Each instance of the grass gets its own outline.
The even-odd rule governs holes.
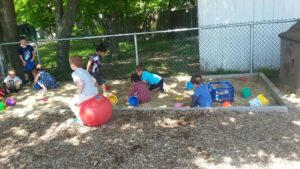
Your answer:
[[[172,40],[168,41],[164,40],[159,41],[155,40],[139,40],[138,46],[139,48],[139,55],[140,63],[144,65],[147,70],[160,74],[164,76],[169,76],[180,73],[190,71],[188,70],[197,71],[198,66],[192,65],[188,65],[198,61],[198,56],[197,48],[194,44],[188,43],[183,44]],[[135,50],[133,42],[119,42],[120,52],[120,56],[117,58],[113,58],[109,56],[104,59],[103,68],[102,66],[103,72],[107,77],[109,79],[119,79],[128,78],[131,72],[133,72],[136,64],[135,59]],[[52,73],[55,75],[59,74],[55,72],[56,66],[56,43],[47,43],[39,45],[39,50],[42,64]],[[84,41],[72,41],[70,44],[70,56],[76,54],[81,55],[87,63],[87,61],[89,56],[95,53],[94,47],[97,42],[89,40]],[[191,69],[190,67],[193,67],[197,69]]]
[[[138,40],[139,54],[139,63],[143,65],[148,70],[166,77],[179,74],[191,74],[200,73],[199,67],[198,44],[192,41],[176,40]],[[134,71],[136,63],[135,58],[135,50],[133,42],[120,42],[119,46],[120,48],[120,55],[118,58],[114,58],[107,56],[104,60],[102,68],[103,72],[107,79],[120,79],[129,78],[130,74]],[[56,68],[56,43],[48,43],[39,45],[39,50],[42,64],[52,73],[56,76],[62,75],[54,71]],[[70,56],[77,54],[82,56],[86,63],[90,55],[95,54],[95,44],[100,43],[93,40],[86,40],[84,41],[72,41],[70,45]],[[276,81],[278,78],[279,70],[264,68],[260,68],[255,71],[265,73],[272,81]],[[224,74],[247,73],[239,70],[229,70],[219,69],[212,72],[202,72],[203,74],[212,75]]]
[[[255,71],[257,72],[261,72],[265,74],[272,82],[273,80],[273,82],[278,80],[279,78],[279,76],[280,70],[278,69],[262,68],[260,68]]]

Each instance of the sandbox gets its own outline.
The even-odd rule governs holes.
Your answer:
[[[215,107],[208,110],[221,111],[256,112],[288,112],[288,109],[285,103],[282,99],[282,95],[269,79],[263,73],[253,73],[251,74],[240,74],[220,75],[204,76],[205,82],[229,80],[232,83],[235,89],[235,102],[232,103],[232,107],[221,107],[221,104],[215,104]],[[118,102],[114,107],[115,110],[136,110],[140,111],[175,110],[181,111],[197,109],[207,110],[207,108],[188,108],[193,91],[187,91],[185,88],[185,83],[190,80],[190,76],[177,76],[175,77],[165,78],[166,89],[165,93],[156,92],[152,94],[150,103],[141,104],[137,107],[132,107],[127,104],[127,97],[129,93],[131,84],[129,79],[117,80],[111,80],[106,83],[111,86],[110,92],[118,97]],[[69,100],[73,97],[76,91],[74,83],[70,82],[59,83],[59,88],[50,90],[46,93],[47,102],[43,102],[39,101],[39,92],[33,90],[29,85],[14,96],[17,101],[17,105],[15,107],[11,107],[7,110],[14,110],[18,112],[24,112],[38,110],[56,110],[69,109],[68,104]],[[263,107],[250,107],[248,103],[249,100],[254,98],[262,92],[270,101],[270,105]],[[248,79],[248,84],[246,85],[252,89],[252,97],[245,99],[241,98],[241,88],[245,86],[241,78]],[[174,105],[177,102],[182,102],[185,106],[181,108],[175,108]],[[180,98],[183,100],[178,100],[175,98]]]
[[[204,76],[205,82],[220,81],[224,81],[226,80],[233,84],[235,91],[235,102],[233,102],[231,107],[222,107],[220,103],[215,103],[215,106],[212,108],[192,108],[188,107],[190,100],[190,98],[194,91],[189,91],[185,89],[185,83],[190,80],[190,76],[179,76],[171,78],[165,78],[166,88],[166,92],[164,93],[157,92],[152,94],[150,103],[142,104],[137,107],[133,107],[126,104],[126,100],[121,98],[126,97],[128,93],[129,89],[130,83],[124,82],[123,83],[116,81],[110,85],[114,86],[111,92],[116,95],[121,97],[119,103],[115,106],[115,110],[120,110],[133,109],[149,111],[150,110],[159,110],[163,109],[174,110],[178,110],[206,109],[222,111],[240,111],[265,112],[288,112],[288,108],[282,99],[282,95],[272,82],[262,73],[250,73],[245,74],[240,74],[218,75]],[[254,107],[250,107],[248,102],[259,94],[264,94],[268,98],[270,102],[269,106]],[[241,89],[246,86],[252,88],[252,96],[246,100],[241,97]],[[175,108],[174,104],[178,102],[183,103],[185,106],[181,108]],[[240,78],[247,79],[247,83],[241,80]],[[126,91],[123,87],[128,88]],[[180,98],[180,101],[177,99]]]

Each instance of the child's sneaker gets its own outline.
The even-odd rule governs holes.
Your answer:
[[[76,124],[83,125],[83,122],[79,120],[79,119],[75,117],[76,118],[72,118],[67,120],[67,124],[72,125],[72,124]]]

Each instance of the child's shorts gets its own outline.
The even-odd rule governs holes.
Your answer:
[[[81,103],[90,99],[95,96],[87,96],[80,94],[82,95],[77,95],[71,99],[70,103],[74,104],[75,105],[80,105]]]
[[[149,90],[151,91],[155,90],[159,88],[163,93],[164,91],[164,86],[163,88],[164,82],[162,78],[159,82],[159,83],[152,85],[150,85]]]
[[[91,74],[96,80],[99,85],[101,85],[105,84],[106,81],[104,77],[101,72],[97,72],[95,73],[91,73]]]
[[[24,73],[28,73],[32,72],[35,68],[36,66],[34,62],[32,61],[26,61],[26,65],[24,67]]]

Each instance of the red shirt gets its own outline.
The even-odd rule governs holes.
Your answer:
[[[138,82],[136,82],[132,84],[131,88],[131,92],[130,92],[129,96],[136,96],[139,100],[140,103],[145,103],[150,101],[150,93],[151,93],[149,89],[147,87],[146,83],[142,81]]]

